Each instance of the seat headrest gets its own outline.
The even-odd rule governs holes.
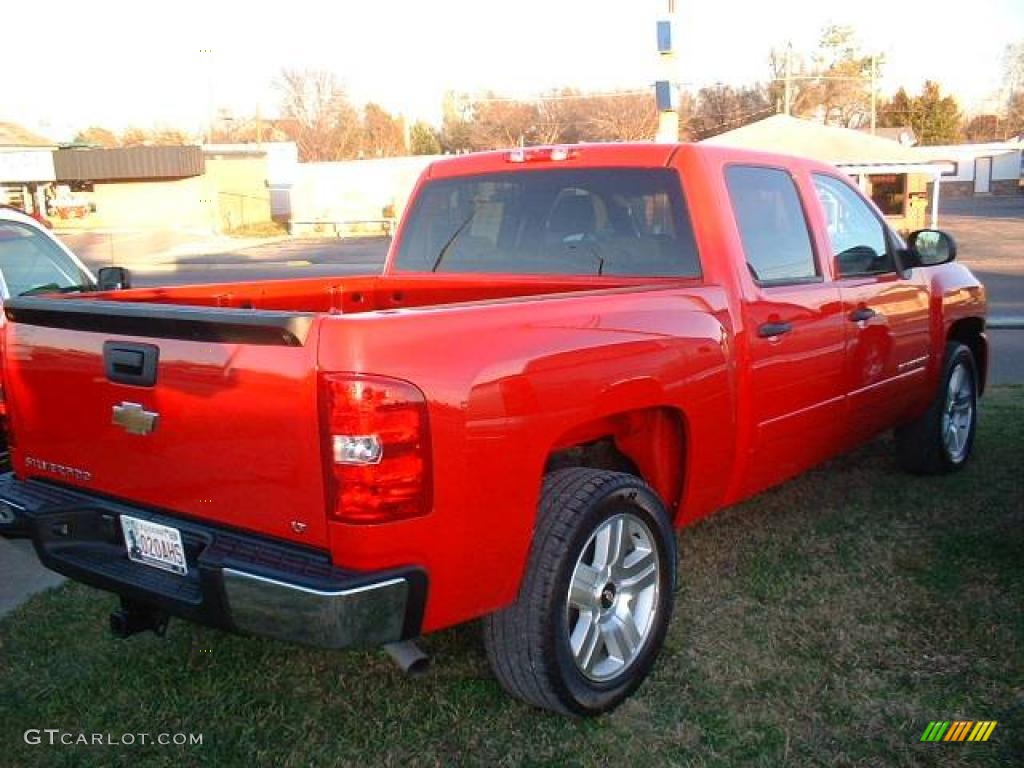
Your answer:
[[[596,218],[593,203],[588,195],[566,195],[559,199],[556,203],[550,214],[547,228],[550,233],[559,235],[580,234],[589,234],[595,231]]]

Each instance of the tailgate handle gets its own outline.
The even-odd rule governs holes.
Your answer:
[[[111,382],[140,386],[151,387],[155,385],[159,352],[157,345],[109,341],[104,343],[103,357],[106,376]]]

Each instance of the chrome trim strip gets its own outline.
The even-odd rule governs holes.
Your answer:
[[[298,643],[331,648],[383,644],[401,639],[404,624],[409,587],[405,578],[396,578],[351,589],[319,590],[225,567],[222,572],[228,611],[232,621],[239,630]]]
[[[924,368],[930,358],[926,355],[901,363],[897,367],[900,372],[901,372],[909,368]]]
[[[269,584],[313,595],[332,597],[353,595],[405,582],[403,578],[396,578],[383,582],[350,589],[344,589],[335,591],[319,590],[241,571],[229,568],[224,568],[223,573],[263,582]]]
[[[859,395],[883,387],[885,387],[909,377],[918,375],[926,372],[926,368],[922,367],[906,371],[849,392],[848,397]]]

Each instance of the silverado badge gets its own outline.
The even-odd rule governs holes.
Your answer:
[[[112,423],[123,428],[128,434],[143,435],[149,434],[156,429],[159,417],[158,413],[145,410],[141,404],[129,402],[122,402],[121,404],[113,406]]]

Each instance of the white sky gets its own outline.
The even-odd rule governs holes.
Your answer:
[[[44,13],[33,3],[9,0],[3,10],[5,71],[0,88],[0,120],[16,121],[62,141],[90,123],[112,127],[168,125],[196,130],[208,117],[211,101],[241,114],[275,114],[277,97],[272,84],[282,67],[325,67],[339,74],[357,104],[372,99],[409,117],[439,121],[441,97],[446,89],[528,95],[564,85],[589,90],[646,87],[659,76],[654,26],[669,0],[517,0],[513,3],[460,0],[394,0],[386,2],[288,0],[284,3],[180,0],[164,5],[113,0],[49,0]],[[884,53],[887,60],[880,91],[887,94],[902,85],[915,92],[926,77],[937,80],[969,110],[981,108],[1001,83],[1003,49],[1008,42],[1024,41],[1024,0],[753,0],[677,0],[676,80],[696,86],[717,82],[741,84],[767,78],[769,49],[791,40],[796,50],[814,48],[823,25],[833,23],[854,25],[864,46]]]

